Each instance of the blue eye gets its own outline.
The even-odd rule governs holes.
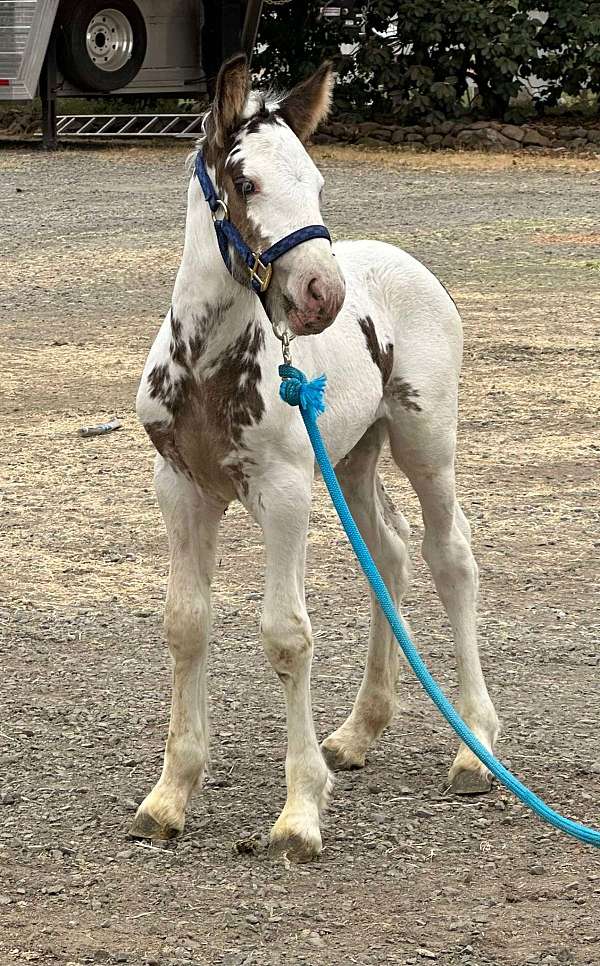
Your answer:
[[[235,185],[236,189],[241,196],[245,198],[255,192],[255,186],[253,182],[245,178],[240,179],[236,180]]]

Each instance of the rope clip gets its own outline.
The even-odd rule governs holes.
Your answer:
[[[296,338],[296,335],[289,330],[283,323],[276,323],[272,322],[272,326],[273,332],[276,337],[282,344],[282,352],[284,364],[290,366],[292,365],[292,361],[290,345],[291,341]]]

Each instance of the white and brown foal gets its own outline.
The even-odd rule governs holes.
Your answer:
[[[270,322],[283,323],[295,334],[294,363],[311,376],[327,372],[327,408],[319,426],[354,515],[398,607],[409,579],[408,525],[387,497],[377,471],[378,454],[387,439],[397,466],[407,475],[421,502],[425,529],[423,552],[452,626],[460,684],[459,712],[483,744],[492,749],[499,725],[481,671],[476,638],[477,567],[470,548],[469,525],[456,499],[454,470],[458,384],[462,346],[460,317],[446,290],[427,269],[403,251],[376,241],[329,242],[321,238],[304,242],[277,260],[263,307],[232,251],[233,275],[228,272],[219,251],[211,214],[195,176],[189,186],[185,246],[169,310],[148,357],[138,395],[137,412],[157,450],[155,485],[169,537],[171,562],[164,624],[174,664],[171,719],[162,775],[138,810],[131,832],[137,837],[168,838],[183,829],[188,800],[201,781],[209,757],[206,671],[211,619],[210,593],[219,523],[230,501],[240,500],[263,530],[266,553],[265,594],[261,628],[265,651],[285,691],[288,724],[287,801],[271,832],[271,846],[300,861],[314,857],[322,850],[319,817],[330,787],[330,769],[363,767],[368,749],[393,717],[399,650],[378,606],[373,602],[367,666],[350,717],[319,746],[311,713],[310,678],[313,645],[304,594],[305,555],[314,468],[312,451],[299,412],[279,400],[280,347]],[[303,146],[329,108],[333,76],[327,64],[287,95],[279,97],[252,92],[243,56],[223,65],[200,147],[214,185],[246,242],[256,252],[306,224],[322,224],[319,202],[323,179]],[[461,746],[448,778],[458,792],[487,790],[490,776],[469,750]]]

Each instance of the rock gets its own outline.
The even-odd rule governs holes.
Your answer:
[[[64,887],[58,884],[50,885],[46,888],[46,894],[51,895],[58,895],[64,892]]]
[[[529,871],[531,875],[541,875],[545,874],[546,870],[544,866],[540,863],[534,863],[529,867]]]
[[[180,959],[189,960],[191,957],[191,951],[183,947],[177,947],[172,951],[176,957]]]
[[[362,134],[368,135],[377,130],[382,126],[376,122],[362,122],[357,125],[358,131]]]
[[[0,897],[0,907],[10,905],[13,901],[11,897],[3,895],[1,896]]]
[[[443,147],[455,147],[457,143],[456,136],[452,134],[448,133],[443,138],[441,145]]]
[[[501,127],[501,133],[507,137],[520,142],[523,140],[525,132],[522,126],[507,124]]]
[[[372,132],[372,136],[382,141],[391,141],[392,133],[392,129],[382,127]]]
[[[437,134],[431,133],[426,136],[425,141],[428,145],[433,146],[437,146],[441,144],[443,140],[443,136],[441,134]]]
[[[592,129],[587,132],[587,137],[589,141],[596,144],[600,144],[600,129]]]
[[[406,142],[420,142],[424,140],[424,137],[422,133],[410,132],[406,134],[405,139]]]
[[[454,126],[454,122],[450,121],[444,121],[437,125],[436,131],[443,135],[450,134],[452,131]]]
[[[507,148],[515,149],[519,147],[519,143],[506,137],[500,132],[493,128],[485,127],[487,128],[469,129],[464,130],[457,135],[457,143],[473,147],[479,147],[498,150],[503,150]]]
[[[575,150],[587,147],[589,143],[586,138],[578,137],[579,138],[572,139],[569,143],[569,148]]]
[[[313,135],[312,140],[314,144],[328,144],[335,143],[337,139],[333,136],[323,133],[320,133]]]
[[[391,142],[394,143],[399,143],[405,141],[405,132],[404,128],[397,128],[392,131]]]
[[[348,126],[340,122],[331,122],[328,126],[328,133],[337,138],[341,139],[345,139],[349,136],[349,131]]]
[[[549,147],[551,143],[549,138],[534,129],[526,129],[522,141],[523,144],[529,146],[534,146]]]
[[[374,137],[370,136],[363,136],[358,139],[357,144],[361,146],[368,146],[381,148],[382,142]]]

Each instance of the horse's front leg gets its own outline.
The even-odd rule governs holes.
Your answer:
[[[183,831],[186,807],[193,791],[200,784],[208,758],[208,719],[206,685],[206,669],[210,628],[210,584],[214,569],[218,528],[225,506],[201,495],[198,489],[180,473],[174,470],[158,456],[155,474],[155,487],[168,533],[170,548],[170,570],[165,613],[165,629],[173,664],[171,717],[162,773],[157,783],[139,807],[129,834],[135,838],[167,839]]]
[[[261,482],[261,512],[256,514],[263,529],[266,554],[265,594],[261,628],[264,647],[270,663],[281,681],[286,698],[288,741],[286,763],[287,801],[271,832],[271,852],[286,852],[290,859],[301,862],[315,858],[321,851],[320,814],[326,803],[331,781],[330,773],[319,749],[312,716],[310,682],[313,647],[311,627],[305,604],[304,579],[306,544],[310,507],[313,468],[312,461],[305,471],[287,469],[279,473],[276,467],[269,475],[278,482],[266,486]]]

